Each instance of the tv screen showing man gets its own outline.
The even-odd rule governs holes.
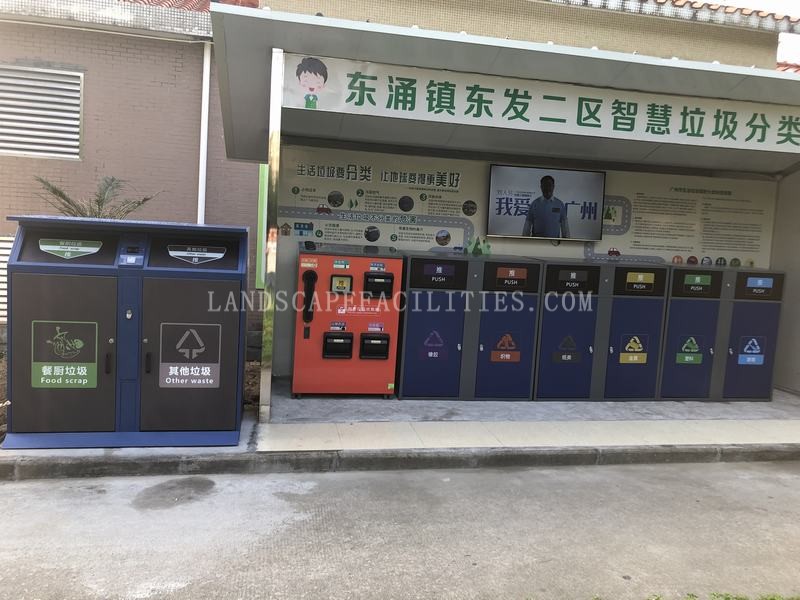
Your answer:
[[[581,171],[550,168],[492,165],[490,176],[490,191],[487,235],[492,236],[552,240],[599,241],[602,237],[605,178],[605,173],[596,171]]]

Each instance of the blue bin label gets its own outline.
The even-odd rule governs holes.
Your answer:
[[[764,350],[766,346],[766,338],[763,336],[744,336],[740,338],[738,361],[738,365],[747,365],[758,366],[763,365],[765,361]]]

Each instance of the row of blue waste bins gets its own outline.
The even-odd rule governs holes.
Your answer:
[[[770,400],[784,276],[779,272],[733,270],[694,265],[669,266],[650,263],[543,261],[496,257],[478,259],[455,256],[413,256],[407,264],[408,295],[401,362],[400,397],[408,398],[503,400],[692,400]]]

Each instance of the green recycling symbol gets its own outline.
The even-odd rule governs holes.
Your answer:
[[[700,351],[700,348],[695,338],[696,337],[690,337],[683,345],[680,352],[689,353],[695,353]]]

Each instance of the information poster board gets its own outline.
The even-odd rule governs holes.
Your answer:
[[[485,229],[487,184],[485,164],[483,162],[288,146],[282,149],[278,224],[281,237],[330,243],[389,246],[402,250],[443,252],[462,251],[475,243],[475,237]]]
[[[661,175],[643,173],[609,172],[607,177],[606,198],[603,218],[604,240],[593,247],[593,255],[605,255],[616,250],[624,257],[650,261],[724,266],[769,267],[775,209],[776,183],[765,181]]]
[[[603,239],[598,242],[563,241],[554,243],[524,239],[485,239],[489,211],[504,209],[491,201],[489,190],[490,163],[486,162],[293,146],[285,146],[282,153],[278,222],[281,242],[311,240],[319,242],[393,247],[402,251],[429,252],[463,252],[612,260],[621,258],[658,263],[712,264],[720,266],[769,267],[775,205],[776,183],[768,181],[612,171],[606,172],[604,205],[588,210],[581,204],[574,207],[575,227],[585,221],[589,226],[602,219]],[[522,215],[529,206],[521,204],[513,208]],[[534,189],[528,198],[537,196]]]

